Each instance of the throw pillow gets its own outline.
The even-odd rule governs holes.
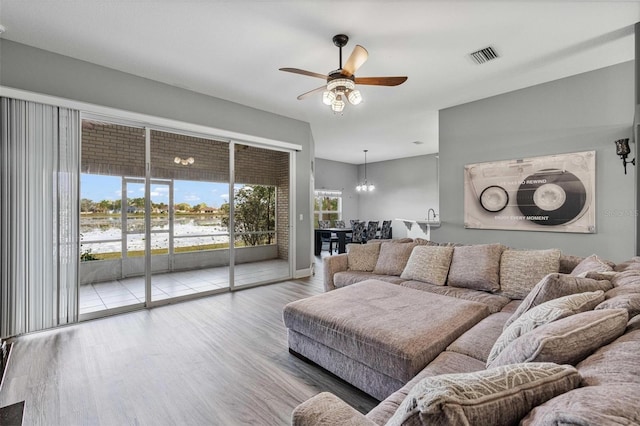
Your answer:
[[[609,384],[601,386],[591,386],[579,388],[559,396],[533,409],[521,422],[520,426],[543,425],[635,425],[640,424],[640,410],[638,410],[638,396],[640,392],[640,385],[618,384]]]
[[[518,307],[511,317],[507,321],[504,326],[505,329],[525,312],[545,302],[559,297],[586,292],[590,292],[600,290],[607,291],[612,288],[611,282],[602,280],[600,281],[592,279],[576,277],[564,274],[555,273],[545,276],[529,293]]]
[[[577,387],[580,380],[577,370],[571,366],[548,363],[526,363],[499,367],[494,369],[458,374],[447,374],[429,377],[418,382],[409,392],[387,424],[391,426],[410,424],[422,424],[483,425],[516,424],[534,407]]]
[[[588,292],[566,296],[548,301],[527,311],[507,327],[498,338],[494,344],[487,360],[487,366],[491,365],[494,359],[512,342],[522,335],[540,326],[571,315],[593,309],[598,304],[604,300],[604,292],[600,290],[593,292]]]
[[[454,248],[447,284],[450,286],[455,287],[467,288],[476,290],[494,292],[500,289],[499,277],[500,275],[500,260],[502,253],[505,248],[502,244],[487,244],[483,245],[479,245],[459,246]]]
[[[501,294],[513,299],[524,299],[532,288],[545,276],[551,273],[557,273],[559,269],[560,250],[556,249],[540,250],[517,250],[507,249],[502,253],[500,269],[500,278]]]
[[[400,276],[404,269],[413,249],[417,244],[413,242],[407,243],[397,243],[385,242],[379,245],[380,251],[377,262],[373,271],[375,274],[384,275],[391,275]]]
[[[593,254],[593,255],[587,257],[583,260],[572,270],[570,275],[579,276],[585,276],[589,272],[603,272],[612,271],[613,269],[612,263],[600,259],[597,255]]]
[[[630,319],[640,314],[640,293],[631,293],[629,294],[621,294],[607,299],[595,307],[596,310],[603,309],[613,309],[620,308],[624,309],[628,312]],[[605,297],[607,296],[605,293]]]
[[[380,245],[376,244],[348,244],[347,247],[348,270],[355,271],[362,271],[369,272],[373,271],[378,260]]]
[[[431,246],[419,245],[414,248],[406,265],[400,277],[408,280],[415,280],[441,286],[445,285],[454,248],[450,247]]]
[[[627,323],[628,315],[625,309],[605,309],[607,310],[590,311],[576,314],[541,326],[521,336],[509,344],[492,362],[489,366],[494,367],[509,364],[527,362],[551,362],[575,365],[600,347],[608,344],[624,333]]]
[[[581,375],[581,386],[598,386],[606,384],[635,384],[640,385],[640,362],[638,362],[638,354],[640,354],[640,330],[633,331],[629,331],[630,320],[624,334],[611,343],[603,346],[581,362],[576,367]]]

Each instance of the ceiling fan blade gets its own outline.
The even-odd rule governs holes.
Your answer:
[[[366,49],[360,45],[356,45],[353,51],[348,59],[342,69],[342,73],[347,76],[353,75],[366,61],[368,57],[368,53]]]
[[[297,99],[300,100],[304,99],[316,93],[318,93],[326,90],[326,86],[322,86],[304,93],[298,96]]]
[[[282,71],[309,76],[314,77],[320,78],[326,80],[329,76],[313,72],[295,68],[281,68],[278,70]]]
[[[367,85],[390,86],[396,86],[401,84],[405,82],[408,77],[404,76],[398,76],[396,77],[355,77],[355,83],[358,84]]]

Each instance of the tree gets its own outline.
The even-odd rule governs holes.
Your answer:
[[[191,210],[193,213],[197,213],[201,212],[205,210],[207,206],[206,203],[203,202],[193,206]]]
[[[181,203],[179,203],[175,205],[174,206],[175,211],[187,212],[191,210],[191,205],[185,202]]]
[[[234,196],[235,216],[235,231],[243,241],[245,245],[252,246],[263,244],[271,244],[273,239],[273,233],[262,233],[275,230],[275,187],[269,186],[253,185],[255,186],[245,186],[236,191]],[[219,211],[222,217],[222,222],[225,226],[229,227],[229,205],[226,203],[220,206]]]
[[[91,200],[86,198],[82,198],[80,202],[80,211],[83,212],[92,212],[95,208],[95,203]]]

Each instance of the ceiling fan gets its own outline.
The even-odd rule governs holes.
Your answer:
[[[357,105],[363,100],[360,91],[356,88],[356,84],[365,85],[390,86],[396,86],[402,84],[407,80],[407,76],[387,77],[356,77],[355,73],[364,63],[368,57],[367,49],[357,44],[343,67],[342,62],[342,49],[347,43],[349,39],[347,35],[341,34],[333,36],[333,43],[340,49],[339,58],[339,68],[326,75],[300,69],[296,68],[280,68],[281,71],[289,72],[319,78],[326,80],[326,84],[322,86],[302,94],[297,97],[299,101],[316,93],[323,92],[323,103],[330,106],[334,112],[342,112],[345,105],[345,98],[351,105]]]

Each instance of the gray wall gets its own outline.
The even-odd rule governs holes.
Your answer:
[[[303,270],[311,266],[311,220],[310,167],[314,150],[310,127],[308,123],[292,119],[154,81],[32,47],[5,40],[0,40],[0,85],[110,107],[222,129],[301,145],[303,149],[296,154],[296,215],[298,230],[296,241],[296,270]],[[301,214],[304,220],[299,220]]]
[[[518,248],[539,248],[558,247],[567,253],[584,256],[595,253],[615,261],[626,260],[635,255],[635,215],[636,167],[629,166],[627,176],[623,172],[621,161],[615,154],[614,140],[630,136],[634,111],[634,62],[617,65],[462,105],[440,111],[440,202],[443,226],[432,234],[434,240],[472,243],[499,242]],[[588,234],[463,229],[463,168],[465,164],[581,151],[596,150],[596,234]]]
[[[418,220],[426,219],[428,209],[432,208],[438,213],[438,160],[436,155],[426,155],[372,163],[367,163],[367,179],[377,187],[373,193],[357,193],[354,188],[364,177],[364,165],[355,165],[316,158],[315,189],[343,189],[343,217],[347,219],[376,220],[380,221],[398,218]],[[403,222],[393,221],[393,234],[395,238],[407,236],[407,230]]]

